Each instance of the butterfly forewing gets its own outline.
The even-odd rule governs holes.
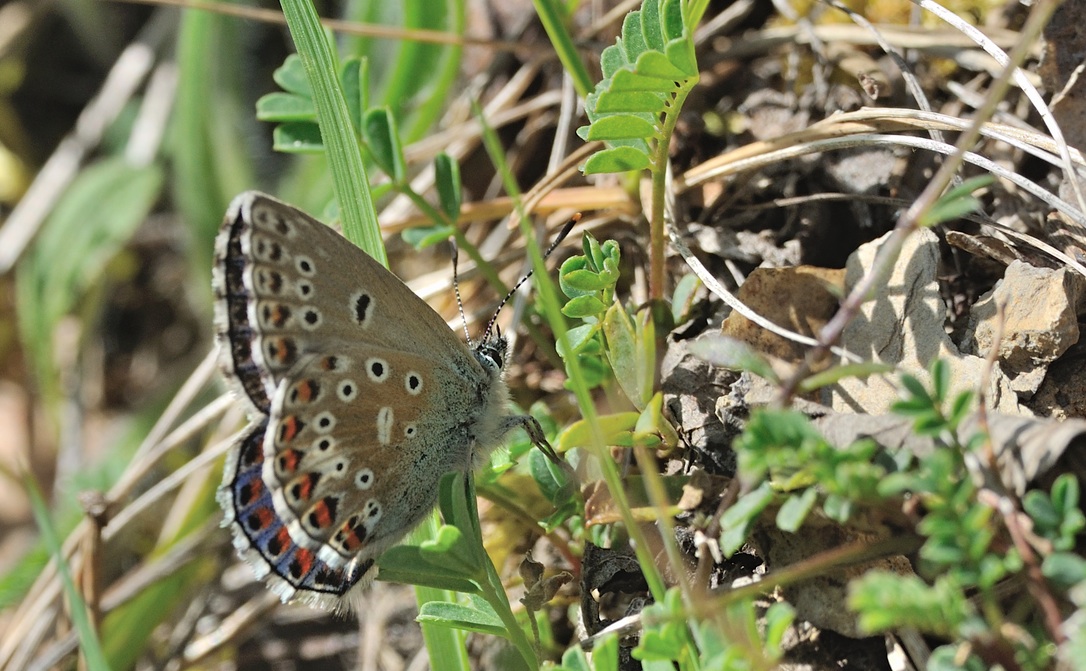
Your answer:
[[[247,397],[264,413],[278,382],[308,352],[327,352],[326,342],[363,340],[371,344],[456,361],[468,366],[475,364],[466,346],[453,336],[441,317],[378,263],[327,226],[292,207],[261,194],[249,193],[235,199],[217,242],[216,286],[225,288],[218,299],[217,328],[227,374],[239,380]],[[389,327],[400,322],[409,313],[413,326],[409,333]]]

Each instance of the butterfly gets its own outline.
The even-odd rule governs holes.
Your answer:
[[[249,423],[230,448],[218,497],[238,552],[281,598],[338,610],[357,605],[358,590],[374,578],[376,558],[412,530],[435,506],[439,479],[448,472],[465,472],[482,463],[510,430],[524,427],[533,443],[551,453],[538,423],[529,416],[511,413],[502,371],[509,344],[497,333],[469,347],[448,327],[443,319],[391,272],[326,225],[294,207],[259,192],[246,192],[233,199],[216,239],[213,278],[216,340],[223,374],[247,405]]]

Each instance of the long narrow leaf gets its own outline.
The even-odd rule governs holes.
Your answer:
[[[79,640],[81,651],[87,667],[91,671],[109,671],[110,667],[103,652],[100,642],[88,616],[86,605],[75,586],[66,559],[63,554],[61,542],[52,524],[44,498],[36,482],[28,475],[23,479],[34,517],[44,542],[55,562],[61,579],[66,599],[70,605],[71,620]]]
[[[326,148],[345,236],[387,267],[387,259],[361,155],[350,120],[350,112],[339,85],[336,60],[312,3],[307,0],[282,0],[283,11],[312,89],[323,141]]]

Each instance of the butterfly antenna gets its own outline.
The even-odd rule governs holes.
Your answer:
[[[527,272],[514,286],[499,303],[487,325],[480,342],[486,342],[491,332],[495,327],[497,317],[501,310],[522,285],[530,279],[535,269],[532,269]],[[543,254],[544,262],[551,254],[562,242],[568,235],[572,229],[582,219],[582,214],[579,212],[571,216],[569,220],[563,227],[553,242]]]
[[[453,284],[454,292],[458,308],[468,345],[471,346],[472,342],[468,328],[458,283],[458,246],[454,238],[452,241],[452,258]]]

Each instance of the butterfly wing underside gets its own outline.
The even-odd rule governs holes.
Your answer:
[[[252,191],[234,199],[217,239],[214,277],[217,337],[223,371],[249,402],[252,422],[232,447],[219,497],[234,533],[236,547],[284,599],[299,598],[324,606],[338,606],[338,598],[372,576],[375,556],[409,530],[404,510],[419,519],[433,506],[433,482],[410,494],[404,479],[418,459],[442,458],[416,436],[441,436],[447,462],[470,462],[468,438],[457,438],[455,416],[462,426],[490,399],[474,399],[487,391],[480,365],[439,316],[381,265],[323,224],[295,208]],[[417,412],[438,389],[453,402],[448,414]]]
[[[271,485],[275,509],[297,543],[314,551],[331,566],[343,567],[355,560],[373,558],[415,526],[436,502],[436,484],[428,475],[468,469],[471,464],[472,440],[459,418],[470,417],[480,390],[463,383],[455,371],[438,366],[424,357],[358,344],[345,344],[334,353],[310,357],[276,390],[265,440],[264,481]]]
[[[216,296],[216,331],[222,367],[255,409],[266,414],[277,385],[306,351],[322,351],[324,343],[362,341],[376,346],[417,354],[467,367],[476,365],[465,345],[456,338],[439,315],[383,266],[327,226],[299,210],[263,194],[249,192],[234,198],[217,239],[213,284]],[[402,331],[405,316],[410,316],[410,334]]]

